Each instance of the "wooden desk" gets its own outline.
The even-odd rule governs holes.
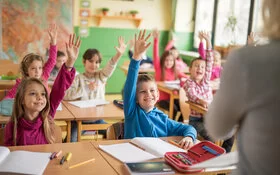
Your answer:
[[[68,152],[72,152],[72,157],[69,162],[69,165],[67,161],[62,165],[59,164],[60,159],[54,159],[50,161],[46,168],[44,172],[45,175],[57,174],[62,175],[72,175],[83,174],[81,175],[88,174],[102,174],[106,175],[108,174],[113,175],[117,173],[100,154],[90,142],[77,142],[75,143],[69,143],[51,144],[41,145],[21,146],[9,147],[10,151],[20,150],[40,152],[56,152],[62,150],[64,156]],[[95,161],[92,163],[88,163],[72,169],[68,169],[68,165],[69,166],[91,159],[95,157]]]
[[[71,104],[66,101],[63,101],[63,103],[74,116],[76,121],[77,121],[77,128],[78,136],[77,140],[81,142],[81,131],[84,130],[97,130],[106,129],[113,124],[82,124],[83,119],[84,120],[89,120],[112,119],[117,119],[122,120],[124,119],[124,115],[123,110],[117,107],[112,103],[106,105],[96,106],[98,107],[80,108],[75,106]]]
[[[99,146],[100,145],[107,145],[111,144],[124,143],[129,142],[129,140],[109,140],[107,141],[93,141],[92,143],[97,150],[102,156],[111,166],[118,174],[125,175],[129,175],[129,174],[124,164],[118,160],[108,154],[100,149]],[[232,171],[230,170],[218,170],[220,171],[203,172],[199,173],[195,173],[195,175],[209,175],[224,174],[228,174]],[[178,141],[183,137],[179,136],[177,137],[172,137],[162,138],[163,140],[167,140],[171,139],[172,140],[176,140]],[[155,159],[151,161],[163,161],[163,159]],[[176,170],[176,174],[187,174],[185,173],[180,173],[177,171]]]
[[[0,89],[5,89],[10,90],[16,83],[16,81],[14,80],[0,80]]]
[[[170,96],[169,112],[169,118],[173,119],[173,115],[174,101],[175,99],[179,99],[179,92],[178,94],[179,89],[175,88],[171,88],[167,86],[166,86],[164,82],[157,82],[158,90],[164,92],[168,93]],[[174,92],[175,90],[175,94]]]
[[[63,105],[63,102],[62,105],[62,109],[61,111],[57,111],[55,115],[54,120],[65,121],[66,121],[67,125],[67,142],[70,142],[71,134],[71,121],[75,119],[73,114],[69,111],[67,107]],[[11,117],[10,116],[6,116],[0,115],[0,124],[5,124],[9,121]]]

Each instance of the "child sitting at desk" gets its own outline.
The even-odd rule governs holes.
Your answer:
[[[168,116],[154,106],[159,98],[159,92],[156,84],[152,77],[146,74],[138,75],[141,57],[142,53],[150,46],[150,43],[146,44],[146,42],[150,35],[145,38],[145,29],[144,32],[140,31],[137,40],[135,34],[135,42],[133,58],[130,63],[124,90],[124,112],[125,116],[124,137],[128,139],[136,137],[156,137],[179,136],[185,136],[180,142],[181,147],[187,149],[192,146],[196,137],[196,131],[192,126],[177,122],[173,120],[168,118]]]
[[[74,81],[70,88],[66,92],[64,100],[81,100],[100,99],[105,100],[105,87],[107,79],[111,76],[114,71],[119,60],[125,51],[126,47],[123,37],[119,37],[118,40],[119,46],[115,47],[117,52],[108,62],[106,66],[103,69],[99,70],[100,65],[102,60],[101,55],[97,49],[87,49],[83,56],[83,63],[85,68],[85,72],[76,76]],[[72,121],[71,136],[71,142],[77,142],[77,123]],[[106,122],[103,120],[98,120],[94,121],[83,121],[83,124],[103,124]],[[101,131],[100,133],[105,135],[106,131]]]
[[[189,101],[196,103],[208,109],[208,105],[212,102],[213,98],[212,89],[210,85],[210,81],[212,66],[213,65],[212,46],[210,38],[210,34],[205,32],[200,32],[199,35],[206,40],[206,48],[207,46],[206,55],[206,60],[201,58],[197,58],[192,61],[190,65],[190,72],[191,76],[185,81],[184,88]],[[193,110],[191,110],[191,114],[189,118],[189,124],[194,126],[200,136],[207,140],[213,141],[212,140],[205,129],[203,119],[204,115]],[[226,148],[226,152],[230,152],[233,144],[234,138],[229,139],[224,141],[222,147]]]
[[[57,53],[56,63],[54,68],[52,70],[50,74],[49,80],[52,81],[54,81],[59,72],[59,71],[64,63],[65,63],[67,59],[66,55],[62,51],[58,50]]]
[[[60,71],[55,81],[51,93],[49,98],[49,96],[46,88],[41,80],[37,78],[27,78],[22,81],[19,87],[15,98],[15,102],[11,119],[7,124],[5,128],[5,142],[5,146],[27,145],[55,143],[54,130],[54,123],[53,119],[55,115],[56,110],[64,96],[65,90],[69,88],[75,76],[75,70],[73,67],[78,55],[80,43],[80,39],[77,39],[75,43],[74,42],[75,34],[74,36],[70,35],[69,43],[66,44],[66,47],[68,59]]]
[[[172,53],[173,52],[167,51],[164,52],[160,58],[159,53],[159,32],[158,30],[154,30],[152,34],[153,34],[154,40],[153,52],[154,56],[153,55],[154,59],[155,79],[157,81],[172,81],[177,80],[182,78],[186,78],[189,77],[185,74],[184,74],[182,70],[178,70],[176,67],[176,59]],[[158,102],[158,106],[164,109],[169,110],[173,110],[174,115],[169,117],[175,117],[178,111],[180,111],[180,108],[178,99],[174,100],[174,109],[169,109],[170,100],[170,96],[168,93],[160,91],[159,101]],[[180,120],[183,118],[181,114]]]

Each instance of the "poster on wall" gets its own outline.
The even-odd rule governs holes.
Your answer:
[[[20,62],[23,56],[31,52],[37,53],[45,57],[49,46],[50,40],[48,34],[48,29],[50,24],[56,23],[58,27],[57,44],[59,50],[65,52],[65,42],[69,38],[69,34],[73,32],[72,15],[73,11],[72,6],[72,0],[39,1],[27,0],[22,1],[18,1],[2,0],[0,8],[2,12],[1,16],[2,26],[2,45],[1,50],[6,59],[12,60],[16,63]]]

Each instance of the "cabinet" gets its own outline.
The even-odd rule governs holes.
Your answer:
[[[142,21],[142,18],[135,17],[129,16],[109,16],[105,15],[107,16],[101,15],[94,15],[93,18],[94,16],[97,20],[97,25],[100,26],[102,20],[107,19],[116,19],[120,20],[118,19],[125,20],[130,20],[134,21],[135,24],[137,28],[139,27]]]

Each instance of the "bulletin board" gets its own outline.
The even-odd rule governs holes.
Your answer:
[[[65,43],[69,37],[69,34],[73,32],[73,24],[72,20],[73,8],[73,4],[72,0],[30,0],[18,1],[2,0],[1,4],[1,11],[2,37],[1,50],[1,55],[0,59],[8,59],[13,61],[16,63],[20,61],[25,54],[32,52],[37,53],[43,56],[46,56],[47,50],[49,47],[50,40],[48,34],[48,30],[49,24],[56,23],[58,27],[57,45],[59,50],[65,51]]]

